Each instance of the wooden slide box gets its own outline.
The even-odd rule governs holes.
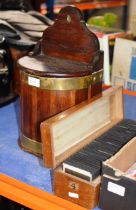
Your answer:
[[[130,172],[128,174],[127,171],[135,162],[136,164],[136,137],[135,137],[128,143],[117,153],[112,157],[104,162],[103,163],[103,172],[101,189],[100,198],[100,207],[104,210],[115,210],[119,209],[128,210],[135,210],[136,208],[136,197],[135,199],[136,193],[136,177],[133,177]]]
[[[123,119],[123,96],[121,86],[116,88],[111,88],[103,92],[103,96],[95,100],[91,99],[81,103],[45,121],[41,125],[41,133],[43,145],[43,156],[46,167],[54,168],[58,167],[54,172],[54,191],[56,195],[65,199],[69,200],[86,208],[94,208],[98,204],[98,200],[100,187],[100,183],[101,177],[96,178],[94,181],[90,182],[69,174],[63,172],[61,167],[61,163],[66,159],[86,145],[93,141],[96,138],[115,125]]]

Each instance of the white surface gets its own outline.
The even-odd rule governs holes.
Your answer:
[[[69,149],[73,147],[86,138],[90,135],[94,133],[98,130],[103,127],[110,122],[110,107],[109,102],[110,104],[109,98],[102,98],[102,99],[97,101],[97,100],[92,104],[90,106],[90,104],[85,107],[79,111],[76,112],[65,119],[60,120],[57,124],[52,127],[52,136],[54,140],[54,153],[55,157],[56,157],[62,154]]]
[[[70,197],[79,199],[79,195],[76,193],[68,192],[68,196]]]
[[[119,185],[112,182],[108,182],[108,185],[107,190],[114,193],[123,197],[125,194],[125,187]]]
[[[66,169],[69,169],[70,170],[78,173],[88,177],[90,178],[90,181],[92,181],[92,174],[91,173],[80,168],[75,167],[65,163],[63,163],[63,171],[65,172]]]
[[[29,75],[28,80],[28,84],[35,87],[40,87],[40,80],[38,78],[30,77]]]

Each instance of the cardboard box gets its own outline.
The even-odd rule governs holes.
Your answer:
[[[112,85],[121,85],[125,88],[123,89],[127,89],[131,91],[136,91],[136,52],[136,42],[134,41],[125,39],[117,38],[115,44],[113,60],[112,71]]]
[[[101,189],[100,198],[100,208],[103,210],[131,210],[135,210],[136,208],[136,197],[135,199],[136,193],[136,178],[132,172],[132,169],[128,169],[135,163],[136,163],[136,138],[133,138],[130,142],[123,147],[118,153],[103,163],[103,172]],[[135,168],[136,170],[136,165]]]
[[[83,179],[67,173],[63,172],[61,165],[63,161],[78,151],[84,146],[92,142],[96,138],[111,128],[123,119],[123,100],[122,87],[116,88],[111,88],[103,92],[103,96],[96,100],[93,98],[71,108],[66,111],[59,114],[45,121],[41,125],[41,134],[43,145],[43,152],[44,162],[47,167],[56,168],[54,172],[54,191],[56,195],[71,201],[84,207],[89,208],[94,208],[98,203],[99,193],[101,178],[100,176],[91,182],[87,181]]]

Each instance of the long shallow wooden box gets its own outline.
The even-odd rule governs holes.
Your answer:
[[[47,167],[56,168],[54,171],[54,191],[56,195],[71,201],[89,209],[95,207],[98,203],[99,194],[100,188],[101,177],[100,176],[91,182],[82,179],[73,175],[63,172],[62,167],[63,161],[78,151],[84,146],[90,143],[95,139],[111,128],[123,119],[123,100],[122,87],[116,88],[111,88],[103,92],[103,96],[99,98],[95,99],[91,99],[86,101],[67,110],[45,121],[41,125],[41,131],[43,146],[43,150],[44,162]]]
[[[136,192],[136,167],[135,165],[134,170],[130,169],[128,169],[134,165],[132,164],[136,164],[136,137],[135,137],[128,143],[115,155],[103,163],[103,170],[102,181],[100,197],[100,207],[104,210],[115,210],[119,209],[128,210],[135,210],[136,208],[136,198],[135,200]],[[135,171],[134,173],[132,172]]]

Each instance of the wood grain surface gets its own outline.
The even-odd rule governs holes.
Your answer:
[[[79,9],[75,7],[68,6],[63,8],[62,9],[58,15],[54,25],[45,30],[43,34],[42,49],[43,53],[50,56],[62,58],[79,61],[82,62],[92,63],[97,53],[100,49],[98,40],[95,34],[90,31],[89,30],[86,26],[81,13]]]
[[[76,177],[69,174],[64,173],[60,170],[55,170],[54,175],[54,189],[55,195],[56,195],[72,202],[82,206],[88,209],[92,209],[95,208],[98,203],[99,195],[100,183],[100,179],[97,180],[99,181],[94,181],[94,183],[90,183],[81,179]],[[73,196],[73,197],[71,196],[72,194]],[[75,194],[75,198],[74,196]]]
[[[46,29],[43,34],[43,37],[37,48],[39,50],[28,56],[22,58],[18,61],[19,67],[22,72],[21,75],[21,131],[23,135],[32,140],[39,142],[41,142],[40,123],[45,120],[80,103],[97,95],[101,95],[102,89],[102,75],[99,74],[103,67],[103,53],[100,49],[97,37],[91,32],[87,28],[83,20],[80,10],[74,7],[68,6],[60,11],[54,24]],[[29,84],[28,80],[31,76],[33,80],[38,78],[40,85],[44,79],[44,84],[51,81],[54,84],[51,78],[55,79],[56,84],[59,78],[63,79],[72,80],[72,88],[64,89],[60,88],[61,84],[57,84],[60,89],[50,89],[44,88],[39,85],[38,87]],[[81,82],[78,82],[79,86],[75,89],[75,79],[79,81],[81,77]],[[27,75],[24,80],[25,73]],[[94,75],[98,73],[98,76]]]
[[[21,111],[22,133],[28,137],[32,139],[34,139],[38,141],[41,141],[40,127],[40,123],[46,119],[47,119],[75,105],[79,103],[88,98],[88,89],[72,91],[50,91],[36,88],[23,83],[22,82],[21,89]]]

